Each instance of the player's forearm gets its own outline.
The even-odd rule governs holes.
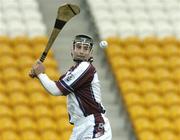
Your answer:
[[[46,74],[40,73],[42,74],[40,74],[37,76],[39,79],[44,88],[51,94],[55,96],[62,95],[61,91],[59,89],[56,85],[55,82],[50,79],[49,78]]]

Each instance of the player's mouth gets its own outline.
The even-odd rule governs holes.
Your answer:
[[[82,56],[78,55],[77,58],[84,59],[85,57],[86,56]]]

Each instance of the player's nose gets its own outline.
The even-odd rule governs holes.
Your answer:
[[[81,47],[80,52],[82,55],[84,51],[83,48],[83,47]]]

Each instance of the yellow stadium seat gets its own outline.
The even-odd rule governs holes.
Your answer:
[[[141,68],[139,67],[147,68],[149,62],[144,58],[140,56],[133,56],[135,57],[131,57],[130,60],[129,59],[131,65],[130,65],[132,69]]]
[[[172,56],[168,58],[167,61],[169,69],[174,69],[180,67],[180,61],[179,56]]]
[[[133,73],[130,69],[126,68],[121,68],[117,69],[115,72],[114,70],[116,80],[118,81],[116,82],[121,82],[125,80],[134,80],[135,77]]]
[[[28,98],[23,92],[16,91],[11,94],[9,96],[10,102],[11,100],[10,104],[13,106],[22,104],[23,105],[28,105],[30,100]]]
[[[179,94],[178,94],[174,92],[166,92],[166,94],[164,94],[163,98],[165,102],[163,103],[167,106],[176,105],[180,105],[180,98]]]
[[[17,36],[11,39],[11,41],[12,45],[15,46],[22,44],[28,45],[30,42],[29,43],[29,38],[26,36]]]
[[[0,51],[1,58],[3,56],[8,56],[6,55],[10,56],[13,56],[13,51],[12,46],[11,46],[7,44],[1,44]]]
[[[32,118],[28,117],[20,117],[22,118],[18,118],[17,123],[17,125],[18,131],[23,132],[21,131],[32,130],[37,130],[38,126],[34,120]]]
[[[0,105],[9,105],[9,100],[7,95],[1,92],[0,93]]]
[[[163,131],[159,133],[159,140],[179,140],[179,138],[175,135],[177,134],[171,131]]]
[[[57,71],[58,67],[58,64],[56,60],[55,59],[55,58],[50,57],[47,59],[46,60],[44,63],[48,70],[49,68],[53,69],[56,69]]]
[[[152,131],[144,130],[146,131],[143,131],[139,133],[138,134],[138,140],[161,140],[159,139],[158,139],[158,135]]]
[[[63,131],[61,135],[63,137],[61,139],[65,140],[69,140],[72,133],[72,131],[70,130],[68,131]]]
[[[22,140],[16,132],[16,131],[11,130],[8,130],[1,132],[0,139],[3,140]]]
[[[134,72],[135,77],[134,75],[134,77],[136,81],[150,80],[154,79],[153,78],[153,76],[152,72],[149,72],[151,71],[146,68],[136,68]]]
[[[38,118],[36,126],[37,124],[39,132],[43,132],[47,130],[50,130],[55,131],[58,129],[56,128],[60,126],[56,124],[58,123],[56,122],[52,119],[47,117],[40,117],[42,118]]]
[[[152,56],[154,57],[149,57],[148,60],[148,67],[151,69],[162,68],[166,68],[167,66],[167,60],[162,57],[158,56]]]
[[[176,87],[175,83],[169,80],[163,80],[165,81],[161,81],[158,85],[159,89],[159,92],[177,92],[178,91],[178,87]]]
[[[4,35],[0,35],[0,44],[10,44],[10,40],[8,36]]]
[[[35,59],[38,59],[42,52],[43,52],[46,45],[44,44],[34,44],[34,46],[32,46],[33,50],[33,55]],[[47,57],[49,58],[53,57],[53,54],[51,49],[48,53]]]
[[[124,47],[125,49],[124,48],[125,54],[124,52],[125,56],[129,57],[140,56],[144,55],[143,54],[143,51],[142,50],[138,44],[130,44]]]
[[[1,82],[0,80],[0,93],[4,94],[6,90],[5,85],[2,80]]]
[[[144,101],[141,96],[136,93],[132,92],[130,93],[128,93],[123,95],[125,103],[128,107],[131,106],[139,104],[139,105],[143,105],[144,103]]]
[[[21,136],[21,140],[42,140],[41,136],[40,135],[37,131],[33,130],[28,130],[24,131],[21,131],[20,138]]]
[[[171,121],[172,120],[168,120],[170,119],[163,117],[159,117],[161,118],[156,118],[153,123],[154,129],[156,132],[161,132],[166,130],[170,131],[174,131],[174,127]]]
[[[43,93],[45,92],[45,90],[42,86],[38,81],[33,79],[34,80],[27,80],[25,84],[27,94],[28,93],[29,94],[33,94],[34,92],[38,93],[36,92]],[[47,94],[46,92],[45,94]]]
[[[26,105],[17,105],[13,107],[13,111],[14,117],[18,119],[24,117],[29,117],[33,118],[34,116],[34,114],[31,108],[32,107],[30,107]]]
[[[109,44],[110,45],[114,44],[121,45],[123,42],[120,37],[110,37],[106,39],[108,40],[107,41]]]
[[[66,106],[66,102],[67,98],[64,96],[50,96],[48,97],[52,106],[61,105],[62,106]]]
[[[123,45],[127,46],[130,45],[140,45],[141,44],[141,40],[136,36],[129,36],[123,39]]]
[[[24,83],[25,82],[31,79],[29,76],[29,73],[31,69],[31,67],[24,67],[26,68],[22,68],[20,71],[21,75],[21,79]]]
[[[156,105],[152,104],[149,108],[149,118],[154,120],[158,118],[163,117],[168,118],[168,116],[167,109],[165,107],[158,105]]]
[[[32,46],[39,44],[46,45],[48,40],[47,36],[37,36],[32,38],[31,37],[30,42]]]
[[[172,73],[172,79],[173,81],[178,83],[179,81],[180,83],[180,68],[176,67],[178,68],[176,68],[171,71]]]
[[[174,45],[178,44],[178,39],[174,36],[166,36],[162,38],[161,37],[160,42],[161,46],[168,45]]]
[[[162,68],[158,68],[153,71],[154,77],[153,79],[157,82],[160,82],[164,80],[171,80],[172,79],[172,75],[171,74],[168,70],[169,69]]]
[[[151,107],[149,106],[156,105],[163,105],[164,102],[162,97],[160,96],[155,92],[151,91],[152,92],[146,92],[146,94],[144,94],[144,99],[146,106]]]
[[[3,116],[1,117],[0,118],[0,125],[1,123],[0,128],[0,134],[2,131],[9,130],[16,131],[17,130],[17,126],[15,120],[14,121],[11,117]]]
[[[142,43],[144,46],[149,45],[147,44],[152,44],[159,45],[159,43],[160,43],[158,38],[155,36],[147,36],[143,38]]]
[[[50,107],[49,107],[45,105],[36,105],[33,110],[34,115],[37,119],[43,117],[51,117],[49,118],[53,117],[53,113]]]
[[[57,69],[56,69],[52,67],[47,67],[46,72],[46,73],[49,77],[50,78],[53,80],[54,80],[58,81],[60,76],[60,74]]]
[[[0,75],[0,82],[3,81],[3,75]]]
[[[53,107],[53,112],[54,116],[56,119],[63,118],[67,118],[68,116],[67,112],[67,108],[66,107],[61,105],[61,104],[57,105]]]
[[[20,45],[16,45],[14,49],[14,52],[16,57],[19,57],[22,56],[20,57],[25,56],[29,56],[33,57],[33,51],[31,47],[25,44],[18,44]]]
[[[17,67],[18,63],[17,64],[17,59],[16,61],[13,57],[9,56],[2,56],[0,59],[0,63],[1,61],[0,65],[0,69],[5,69],[9,67]]]
[[[18,68],[22,69],[26,67],[27,68],[31,68],[34,63],[35,65],[36,60],[30,56],[21,56],[23,57],[18,57],[18,59],[16,60],[18,63]]]
[[[171,44],[167,45],[164,45],[163,48],[163,56],[166,57],[176,56],[180,56],[180,50],[177,45]]]
[[[58,129],[60,132],[71,131],[72,131],[73,127],[74,126],[70,124],[68,118],[61,118],[57,120]]]
[[[49,97],[48,99],[46,95],[45,94],[45,93],[34,92],[33,94],[30,94],[30,98],[29,98],[31,102],[29,103],[32,104],[33,106],[44,105],[50,105],[51,100],[50,102]]]
[[[152,121],[147,118],[143,117],[145,118],[141,117],[136,119],[133,121],[134,128],[136,133],[137,133],[147,130],[151,130],[149,131],[153,130],[153,126]]]
[[[140,81],[140,83],[138,85],[140,89],[140,91],[145,93],[148,92],[157,92],[158,91],[158,87],[153,81],[149,80],[142,80],[144,81]]]
[[[157,56],[161,56],[162,55],[162,51],[160,47],[158,45],[154,44],[148,44],[143,47],[144,56],[148,58],[150,57]]]
[[[4,104],[0,104],[0,118],[3,117],[12,117],[13,116],[13,112],[11,108],[8,106]]]
[[[45,45],[37,45],[33,47],[33,56],[35,59],[36,61],[38,59],[43,51],[43,50],[45,47]]]
[[[171,118],[174,119],[179,118],[180,116],[180,105],[171,105],[169,108],[169,113]]]
[[[60,133],[52,130],[46,130],[47,131],[43,131],[41,134],[41,136],[42,140],[61,140],[59,138],[59,134],[57,133]]]
[[[173,125],[176,127],[175,130],[179,135],[180,133],[180,117],[179,117],[175,119],[174,118]]]
[[[10,68],[3,69],[3,71],[2,72],[4,81],[13,80],[21,80],[21,74],[17,68],[13,67],[8,67]]]
[[[131,65],[127,58],[118,56],[119,57],[114,57],[111,59],[110,60],[111,62],[110,63],[113,71],[115,71],[119,68],[129,68]]]
[[[19,81],[18,82],[15,78],[14,80],[7,81],[6,86],[7,87],[8,87],[6,90],[6,91],[8,94],[12,94],[12,93],[17,91],[18,92],[24,92],[25,91],[25,87],[23,83]]]
[[[129,80],[125,80],[127,81],[124,81],[120,83],[119,82],[119,87],[122,92],[126,93],[133,92],[138,93],[140,90],[139,85],[135,82]]]
[[[138,118],[143,117],[148,117],[149,115],[149,111],[148,113],[147,108],[141,105],[134,105],[129,107],[128,106],[128,111],[130,116],[133,121]]]
[[[108,47],[107,47],[105,51],[106,51],[106,55],[108,59],[110,59],[115,56],[124,56],[125,54],[125,50],[122,45],[116,44],[112,44]]]

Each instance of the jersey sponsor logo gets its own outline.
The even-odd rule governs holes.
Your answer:
[[[68,82],[74,79],[76,77],[74,75],[70,73],[71,74],[67,74],[69,75],[64,79],[67,83]]]

